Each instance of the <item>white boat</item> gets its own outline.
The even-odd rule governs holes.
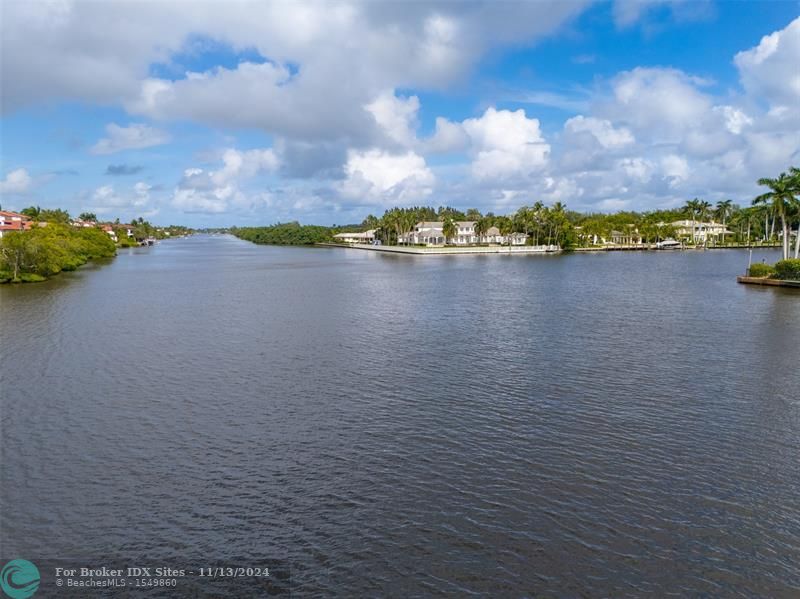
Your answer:
[[[672,249],[681,249],[682,245],[681,243],[675,240],[671,239],[666,239],[656,243],[656,249],[665,249],[663,250]]]

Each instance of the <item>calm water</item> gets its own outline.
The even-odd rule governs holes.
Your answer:
[[[296,595],[676,596],[799,596],[800,584],[800,294],[788,290],[751,288],[734,283],[748,262],[745,251],[626,253],[554,256],[386,256],[361,251],[259,247],[228,237],[195,237],[121,254],[107,266],[86,268],[41,285],[0,287],[0,351],[2,407],[2,554],[49,557],[99,555],[171,560],[288,560]]]

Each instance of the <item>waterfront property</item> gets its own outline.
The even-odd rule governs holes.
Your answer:
[[[4,232],[11,231],[29,230],[32,225],[32,221],[28,216],[10,211],[0,210],[0,238],[3,236]]]
[[[398,237],[398,244],[440,246],[448,244],[459,246],[466,246],[480,244],[493,244],[521,246],[527,243],[528,236],[523,233],[514,233],[507,236],[502,234],[496,226],[489,227],[482,235],[476,231],[476,221],[454,221],[455,235],[447,238],[444,232],[444,221],[422,221],[417,223],[411,231]]]
[[[345,243],[372,243],[375,239],[375,229],[371,229],[364,232],[348,232],[337,234],[333,236],[335,240]]]
[[[676,236],[680,238],[687,238],[691,239],[696,243],[706,243],[712,241],[718,241],[722,239],[724,235],[732,235],[732,232],[727,230],[724,224],[713,222],[694,221],[685,219],[676,221],[671,224],[675,231]]]

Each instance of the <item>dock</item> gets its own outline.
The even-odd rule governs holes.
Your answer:
[[[800,281],[783,280],[760,277],[739,276],[736,281],[741,284],[746,284],[768,286],[787,287],[800,289]]]

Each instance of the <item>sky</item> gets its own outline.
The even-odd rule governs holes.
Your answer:
[[[775,176],[800,160],[800,1],[756,2],[698,0],[444,1],[251,2],[0,0],[0,206],[13,210],[33,205],[126,220],[141,217],[156,223],[209,227],[263,225],[292,220],[323,225],[355,223],[394,206],[443,205],[504,213],[540,201],[582,211],[650,210],[677,207],[695,197],[746,204],[758,193],[757,178]]]

